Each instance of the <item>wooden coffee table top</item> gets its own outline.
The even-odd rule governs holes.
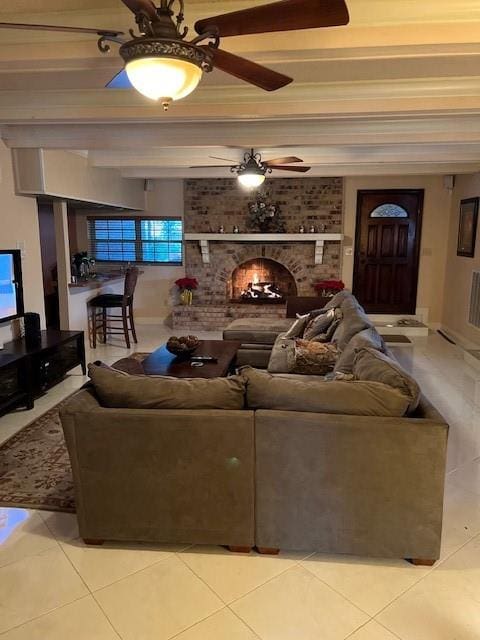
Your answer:
[[[198,356],[212,356],[218,359],[217,363],[206,363],[201,367],[193,367],[190,360],[180,359],[168,352],[165,344],[152,353],[141,363],[146,375],[161,375],[185,378],[206,378],[225,377],[234,366],[237,352],[241,345],[241,341],[209,340],[202,340],[193,355]]]

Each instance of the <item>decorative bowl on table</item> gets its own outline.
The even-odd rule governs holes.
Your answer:
[[[184,336],[178,337],[174,336],[170,337],[166,344],[166,348],[169,352],[178,357],[183,358],[189,358],[193,353],[200,343],[199,339],[195,336],[190,335],[188,336]]]

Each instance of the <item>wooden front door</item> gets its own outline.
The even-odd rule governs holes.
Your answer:
[[[353,292],[367,312],[395,314],[415,314],[416,302],[421,226],[424,190],[358,190]]]

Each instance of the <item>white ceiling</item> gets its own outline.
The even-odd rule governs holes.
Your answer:
[[[191,165],[210,164],[209,154],[238,160],[246,147],[255,146],[267,157],[295,153],[314,167],[309,175],[327,175],[474,172],[480,167],[480,0],[347,0],[352,19],[348,27],[225,39],[221,46],[293,76],[295,83],[271,95],[217,71],[206,75],[196,93],[173,105],[166,115],[159,106],[131,91],[110,91],[102,87],[122,65],[114,45],[108,57],[99,53],[94,37],[0,30],[0,124],[5,142],[10,146],[36,146],[85,150],[93,166],[118,168],[126,177],[229,176],[228,169],[189,169]],[[131,13],[117,0],[16,0],[0,8],[0,21],[38,22],[129,30],[134,24]],[[198,18],[259,3],[254,1],[186,0],[187,22],[191,24]]]

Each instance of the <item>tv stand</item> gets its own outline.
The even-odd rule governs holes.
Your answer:
[[[47,330],[41,332],[40,342],[35,346],[28,345],[24,337],[5,343],[3,348],[0,352],[0,416],[18,406],[24,406],[28,409],[34,408],[34,399],[49,388],[62,380],[68,371],[77,366],[81,366],[83,374],[86,374],[84,331],[69,331]]]

